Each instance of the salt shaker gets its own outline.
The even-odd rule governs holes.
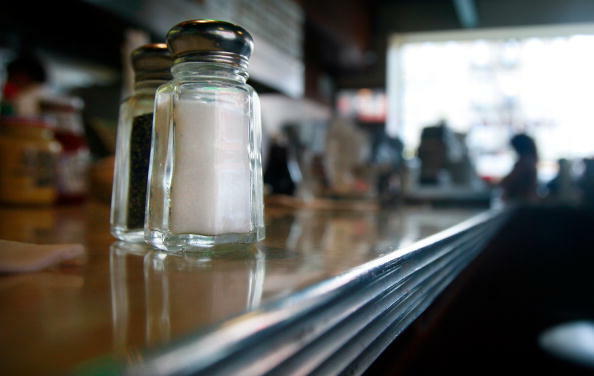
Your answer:
[[[249,33],[241,27],[227,22],[211,20],[192,20],[175,25],[167,34],[167,42],[174,61],[172,68],[173,80],[158,89],[155,101],[155,125],[152,150],[145,240],[160,249],[173,251],[195,247],[207,247],[224,243],[248,243],[263,240],[264,234],[261,153],[261,124],[259,99],[253,88],[246,83],[248,61],[253,48],[253,40]]]
[[[155,92],[158,87],[171,79],[170,69],[172,61],[166,43],[156,43],[142,46],[132,51],[131,56],[132,65],[135,75],[135,85],[133,94],[123,102],[120,108],[116,144],[116,157],[112,195],[111,214],[111,233],[118,239],[131,242],[144,241],[144,226],[151,144]]]

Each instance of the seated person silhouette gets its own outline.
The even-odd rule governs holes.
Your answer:
[[[503,190],[503,199],[507,202],[534,202],[538,198],[537,191],[537,170],[538,154],[535,142],[531,137],[525,134],[516,134],[510,141],[511,146],[517,154],[518,158],[511,171],[501,182],[501,186]]]

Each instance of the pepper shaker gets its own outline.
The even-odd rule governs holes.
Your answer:
[[[171,79],[170,69],[172,61],[166,44],[162,43],[144,45],[131,52],[131,60],[135,75],[135,85],[133,94],[128,98],[124,100],[120,108],[116,142],[116,157],[111,208],[111,233],[118,239],[131,242],[144,241],[144,227],[151,142],[153,122],[154,99],[157,88]]]
[[[247,66],[253,47],[252,37],[244,28],[227,22],[211,20],[193,20],[180,23],[168,31],[167,42],[173,59],[172,80],[158,89],[155,101],[155,124],[151,160],[145,240],[156,247],[165,250],[178,250],[193,247],[206,247],[224,243],[247,243],[262,240],[264,235],[261,151],[261,131],[260,104],[256,91],[246,83],[248,77]]]

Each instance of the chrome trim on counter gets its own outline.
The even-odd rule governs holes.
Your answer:
[[[246,312],[184,339],[173,343],[155,352],[146,352],[138,363],[125,366],[125,375],[260,375],[264,374],[279,375],[307,374],[324,375],[347,374],[360,375],[397,336],[413,322],[481,251],[508,216],[508,212],[490,211],[474,217],[458,225],[417,242],[409,247],[398,249],[331,279],[321,282],[289,296],[263,305],[258,309]]]

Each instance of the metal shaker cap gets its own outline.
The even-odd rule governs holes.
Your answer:
[[[132,51],[131,56],[132,66],[135,73],[135,80],[136,82],[148,80],[171,80],[171,75],[170,70],[172,63],[172,59],[169,51],[165,43],[153,43],[144,45]]]
[[[237,25],[228,22],[216,20],[191,20],[177,24],[167,33],[167,43],[174,60],[174,64],[190,61],[224,63],[247,69],[248,60],[253,50],[253,40],[248,31]]]

